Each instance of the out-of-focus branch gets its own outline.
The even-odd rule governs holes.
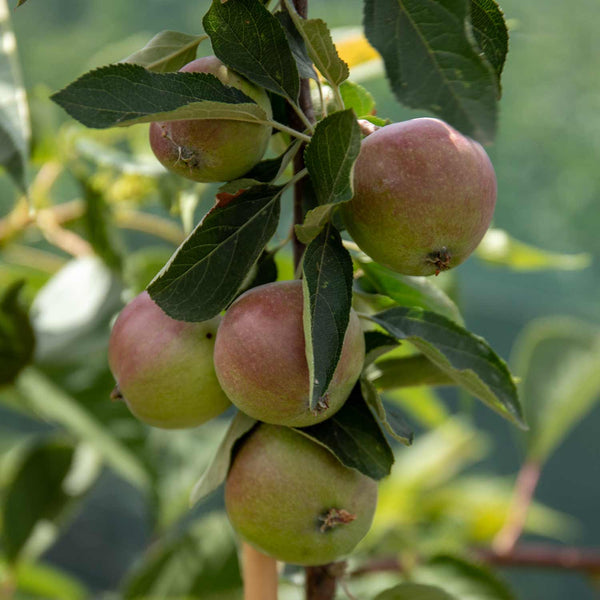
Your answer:
[[[536,461],[528,461],[523,464],[517,478],[515,485],[513,498],[509,507],[506,520],[502,528],[496,536],[492,545],[494,551],[498,554],[506,554],[511,553],[523,531],[531,503],[533,499],[540,475],[541,471],[541,465]]]
[[[600,549],[592,549],[575,547],[557,546],[542,544],[522,544],[515,547],[508,553],[499,554],[492,549],[473,549],[469,552],[474,559],[488,565],[512,568],[525,568],[556,569],[577,571],[589,574],[600,574]],[[403,571],[401,561],[396,557],[386,557],[370,561],[350,573],[350,577],[356,577],[370,573],[383,572],[399,572]]]

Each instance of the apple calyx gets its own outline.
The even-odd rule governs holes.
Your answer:
[[[322,534],[335,527],[349,523],[356,519],[356,514],[353,514],[344,509],[331,508],[324,516],[320,516],[319,519],[322,523],[320,530]]]
[[[435,276],[439,275],[440,272],[447,270],[451,268],[451,260],[452,256],[446,247],[442,247],[441,249],[434,252],[430,253],[426,260],[427,262],[432,264],[436,267]]]

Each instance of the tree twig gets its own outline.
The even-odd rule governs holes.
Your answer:
[[[588,574],[600,574],[600,549],[548,545],[544,544],[520,544],[507,553],[498,553],[492,549],[473,548],[470,553],[474,559],[488,565],[515,568],[557,569],[582,572]],[[354,570],[348,576],[357,577],[370,573],[385,572],[403,572],[401,561],[396,557],[385,557],[370,561]]]

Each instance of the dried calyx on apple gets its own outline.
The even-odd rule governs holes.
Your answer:
[[[295,430],[280,426],[260,424],[243,442],[233,461],[225,486],[225,503],[230,522],[240,536],[261,551],[281,561],[301,565],[320,565],[329,563],[348,555],[369,530],[377,504],[377,483],[361,473],[342,465],[330,451]]]

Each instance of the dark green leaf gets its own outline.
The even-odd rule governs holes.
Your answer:
[[[16,51],[15,39],[7,6],[5,0],[3,10],[3,18],[0,23],[0,39],[5,41],[0,47],[0,85],[2,89],[2,97],[0,105],[0,166],[4,167],[17,185],[23,192],[27,189],[26,173],[29,151],[30,126],[26,93],[22,80],[21,71]]]
[[[302,142],[296,141],[289,145],[286,151],[276,158],[266,159],[260,162],[248,172],[243,177],[265,183],[271,183],[277,180],[283,173],[297,151]]]
[[[440,555],[432,559],[426,564],[416,569],[414,574],[415,580],[426,584],[443,586],[445,590],[457,599],[482,600],[515,600],[515,596],[497,576],[485,567],[471,563],[459,557],[444,555]]]
[[[367,365],[373,362],[386,353],[398,347],[399,343],[395,338],[380,331],[365,331],[365,352],[366,356],[365,363]]]
[[[379,423],[390,436],[406,445],[412,444],[414,435],[412,429],[405,420],[398,407],[391,404],[384,404],[374,385],[367,378],[361,378],[361,387],[363,396]]]
[[[520,388],[526,415],[531,427],[527,440],[529,458],[538,462],[545,461],[579,422],[584,418],[600,399],[600,329],[589,324],[567,317],[553,317],[532,321],[519,337],[513,351],[512,363],[516,373],[522,377]]]
[[[389,475],[394,459],[393,453],[382,431],[362,395],[360,383],[357,383],[345,404],[338,412],[328,419],[316,425],[296,430],[327,448],[345,465],[358,471],[374,479],[379,480]]]
[[[257,84],[296,103],[298,99],[300,83],[298,69],[284,30],[277,18],[270,13],[258,0],[229,0],[225,2],[214,0],[203,21],[204,28],[210,37],[215,55],[225,64]]]
[[[278,275],[278,271],[274,253],[266,250],[262,252],[262,253],[254,266],[249,273],[250,277],[247,279],[250,281],[239,290],[239,295],[254,287],[277,281]]]
[[[310,400],[310,409],[314,411],[321,407],[327,407],[327,391],[340,357],[349,320],[352,301],[352,286],[353,274],[352,261],[348,252],[343,246],[340,233],[330,224],[305,250],[302,266],[303,278],[304,309],[303,313],[306,353],[309,370],[311,395]]]
[[[291,50],[297,65],[300,77],[307,79],[312,78],[318,81],[318,76],[313,66],[312,61],[308,54],[304,40],[296,28],[289,13],[285,11],[279,11],[274,14],[283,27]]]
[[[370,318],[399,340],[404,339],[408,340],[430,360],[458,384],[485,403],[494,410],[517,425],[524,427],[524,422],[515,384],[506,364],[489,346],[483,339],[469,332],[443,316],[416,307],[412,308],[397,307],[380,313]]]
[[[297,29],[304,39],[309,56],[325,79],[333,86],[337,86],[349,77],[349,70],[348,66],[339,56],[326,23],[320,19],[312,19],[308,20],[301,18],[294,9],[290,7],[290,14]]]
[[[439,587],[410,583],[404,583],[383,592],[376,597],[375,600],[467,600],[452,596]]]
[[[28,452],[13,479],[9,484],[5,494],[2,513],[2,531],[3,549],[9,561],[15,561],[33,531],[36,524],[42,520],[54,520],[65,507],[69,499],[63,488],[63,483],[71,467],[74,454],[73,446],[58,442],[42,442]]]
[[[360,117],[372,115],[375,109],[375,101],[371,93],[362,86],[352,81],[344,81],[340,87],[340,93],[346,109],[352,109],[357,116]]]
[[[500,90],[500,78],[508,50],[508,33],[501,8],[494,0],[471,0],[471,21],[474,35],[481,50],[496,73],[498,84]]]
[[[213,492],[225,481],[231,462],[233,449],[238,440],[251,430],[257,421],[241,412],[237,412],[230,425],[211,463],[196,484],[192,492],[190,501],[192,505],[198,502]]]
[[[307,146],[304,155],[305,161],[320,205],[332,204],[350,200],[353,196],[352,179],[352,168],[360,151],[361,135],[354,112],[349,109],[334,113],[318,123],[311,141]]]
[[[280,204],[279,200],[284,187],[258,185],[246,191],[229,202],[215,206],[178,249],[170,261],[150,285],[148,290],[153,299],[167,314],[176,319],[187,321],[203,321],[216,316],[231,302],[267,243],[275,232],[279,220]]]
[[[174,119],[226,119],[256,122],[264,122],[267,114],[256,103],[237,88],[226,86],[214,75],[206,73],[153,73],[138,65],[128,64],[114,64],[88,72],[62,90],[54,94],[51,99],[62,107],[68,114],[90,128],[105,128],[121,125],[127,126],[137,123]]]
[[[208,36],[195,36],[175,31],[165,30],[157,34],[142,48],[120,62],[140,65],[151,71],[162,73],[166,72],[177,71],[185,65],[195,59],[198,46]]]
[[[186,527],[180,535],[163,538],[153,545],[141,563],[133,571],[125,583],[124,596],[126,600],[157,598],[201,598],[205,600],[229,600],[228,592],[241,589],[242,583],[239,569],[235,539],[225,516],[215,513]]]
[[[429,110],[451,124],[463,133],[485,143],[494,139],[496,130],[498,85],[494,71],[476,46],[468,19],[470,7],[467,0],[431,0],[425,3],[419,0],[365,0],[365,33],[370,42],[382,55],[390,84],[398,99],[409,107]]]
[[[14,282],[5,288],[0,290],[0,386],[12,383],[23,368],[32,360],[35,346],[35,336],[27,312],[21,305],[19,296],[24,284],[23,280]]]
[[[417,306],[440,314],[462,325],[463,320],[457,306],[439,287],[428,278],[402,275],[393,271],[374,262],[359,259],[358,262],[367,280],[373,287],[376,292],[387,296],[402,306]]]

